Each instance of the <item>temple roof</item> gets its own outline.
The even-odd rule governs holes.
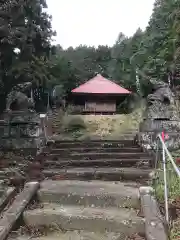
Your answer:
[[[97,94],[130,94],[132,93],[128,90],[122,87],[114,82],[107,79],[102,76],[102,75],[99,74],[85,83],[76,88],[71,91],[73,93],[80,93]]]

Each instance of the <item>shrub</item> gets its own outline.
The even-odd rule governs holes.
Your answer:
[[[81,106],[69,105],[66,110],[66,113],[69,114],[81,114],[83,111],[83,106]]]
[[[69,132],[82,130],[86,129],[86,126],[84,121],[81,117],[77,116],[72,116],[67,119],[66,120],[64,123],[65,129],[65,131]]]

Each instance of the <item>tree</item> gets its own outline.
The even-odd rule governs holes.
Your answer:
[[[68,94],[71,90],[72,89],[76,87],[77,83],[76,74],[75,70],[72,65],[73,64],[64,57],[61,57],[61,55],[58,55],[51,58],[51,65],[49,71],[52,77],[49,83],[49,88],[52,89],[57,85],[60,86],[57,88],[62,90],[57,91],[64,96],[64,95]]]
[[[47,6],[45,0],[0,0],[0,25],[1,23],[0,32],[0,94],[1,106],[0,111],[2,112],[5,107],[5,100],[7,95],[16,84],[28,81],[35,82],[42,84],[48,79],[48,59],[51,49],[51,38],[54,33],[51,28],[51,17],[43,11]]]
[[[179,23],[177,20],[178,18],[177,16],[180,9],[180,0],[156,0],[154,6],[154,10],[148,26],[144,34],[143,43],[139,52],[139,57],[147,60],[142,64],[142,68],[147,75],[151,76],[164,81],[168,81],[169,73],[173,71],[175,67],[174,63],[176,50],[179,43],[179,37],[177,32]]]
[[[155,0],[154,9],[148,25],[144,32],[139,28],[132,37],[126,37],[121,31],[113,47],[101,46],[97,48],[85,46],[80,46],[76,48],[71,47],[67,50],[59,49],[58,55],[63,56],[64,60],[69,62],[73,71],[73,77],[68,80],[68,77],[64,77],[66,84],[69,88],[73,86],[72,84],[78,85],[84,82],[99,73],[113,80],[136,93],[137,89],[137,80],[139,82],[141,94],[145,96],[151,92],[152,88],[150,82],[150,78],[155,78],[159,80],[168,82],[174,85],[180,84],[180,6],[180,0]]]
[[[131,62],[131,58],[138,52],[141,41],[142,41],[143,33],[139,28],[134,35],[130,38],[125,37],[122,33],[120,33],[118,39],[115,44],[112,48],[111,53],[112,60],[110,69],[112,77],[117,83],[121,84],[125,87],[131,89],[132,91],[136,91],[136,67],[133,63],[135,62]]]

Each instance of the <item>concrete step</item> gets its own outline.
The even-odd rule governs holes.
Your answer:
[[[64,205],[64,204],[69,205],[81,205],[87,207],[91,206],[98,207],[125,207],[139,209],[140,207],[139,194],[139,190],[133,184],[133,187],[121,182],[115,183],[116,182],[93,181],[89,182],[85,181],[69,180],[56,181],[46,180],[41,183],[41,187],[38,193],[39,199],[41,202],[45,202],[58,203]]]
[[[105,140],[87,141],[60,141],[56,140],[54,144],[50,143],[50,145],[55,147],[58,148],[64,148],[81,147],[102,147],[100,146],[107,147],[124,147],[128,146],[128,147],[132,146],[136,146],[134,142],[134,140],[120,140],[116,141],[110,140]]]
[[[149,157],[143,158],[141,161],[139,158],[123,159],[106,159],[88,160],[71,160],[69,159],[49,160],[48,157],[44,157],[43,159],[44,163],[43,162],[45,169],[46,167],[51,168],[61,168],[80,167],[135,167],[149,167],[151,160]]]
[[[135,139],[136,135],[134,134],[125,134],[118,136],[118,140],[129,140],[133,141]],[[109,137],[109,139],[110,139],[110,138]]]
[[[125,152],[116,153],[112,152],[108,152],[104,153],[104,152],[99,153],[95,152],[90,152],[92,153],[70,153],[67,155],[63,156],[63,158],[69,158],[73,160],[93,160],[104,159],[102,158],[109,159],[126,159],[137,158],[140,160],[144,158],[148,157],[150,156],[146,153],[141,152],[137,153]],[[54,154],[52,153],[48,155],[48,159],[57,160],[63,159],[62,158],[62,156],[58,154]]]
[[[12,234],[8,239],[9,240],[28,240],[32,239],[33,240],[123,240],[127,237],[123,234],[117,233],[99,233],[83,231],[79,231],[73,230],[75,231],[68,231],[64,233],[59,231],[59,232],[48,233],[46,236],[34,237],[33,235],[33,239],[31,235],[17,236],[16,234]]]
[[[60,154],[61,156],[67,153],[89,153],[93,152],[102,153],[114,153],[118,152],[133,153],[137,153],[142,152],[142,149],[139,147],[127,147],[123,148],[113,147],[115,148],[110,147],[106,148],[102,147],[99,148],[95,147],[83,147],[79,148],[79,147],[77,148],[59,148],[61,149],[55,148],[51,148],[53,149],[48,148],[44,148],[43,151],[45,153],[47,153]]]
[[[135,233],[139,233],[143,234],[145,231],[144,223],[144,219],[137,216],[137,212],[133,210],[128,209],[106,208],[97,208],[87,207],[85,208],[77,206],[61,206],[54,204],[46,204],[43,209],[41,208],[32,210],[28,210],[24,212],[23,217],[26,226],[31,227],[35,226],[37,228],[43,226],[48,227],[55,226],[60,227],[60,229],[69,231],[74,230],[82,230],[90,232],[100,232],[98,233],[112,232],[121,233],[127,235],[131,235]]]
[[[76,179],[83,180],[96,180],[113,181],[126,180],[134,181],[143,180],[145,181],[152,178],[154,174],[154,173],[153,169],[130,168],[71,168],[69,169],[51,169],[43,170],[43,174],[47,177],[55,179],[58,179],[58,177],[63,179],[78,180]]]

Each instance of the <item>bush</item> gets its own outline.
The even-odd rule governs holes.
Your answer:
[[[65,123],[64,121],[65,131],[69,132],[82,130],[86,129],[86,126],[84,121],[81,117],[77,116],[71,116],[70,118],[66,119]]]
[[[81,106],[69,105],[66,110],[66,113],[71,114],[81,114],[83,111],[83,106]]]

